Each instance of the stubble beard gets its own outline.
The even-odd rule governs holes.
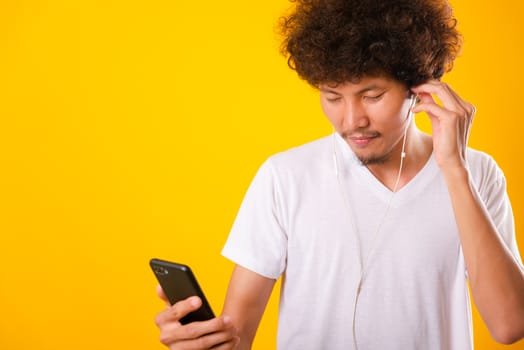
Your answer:
[[[379,155],[375,154],[365,155],[359,155],[357,150],[353,150],[355,155],[361,164],[362,166],[377,165],[383,164],[389,161],[391,157],[392,150],[387,151],[383,154]],[[345,139],[348,144],[350,143],[349,138],[349,133],[343,133],[341,136]],[[370,134],[369,132],[364,134],[369,134],[373,136],[380,136],[380,134],[375,132]]]
[[[373,155],[366,157],[357,155],[357,158],[360,162],[362,166],[366,166],[383,164],[389,161],[390,159],[390,153],[386,153],[388,154],[380,155],[382,156]]]

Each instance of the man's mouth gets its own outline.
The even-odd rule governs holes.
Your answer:
[[[378,133],[371,133],[367,134],[357,134],[349,135],[345,138],[351,143],[357,146],[363,147],[366,146],[380,136]]]

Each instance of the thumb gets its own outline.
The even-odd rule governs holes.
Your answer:
[[[168,306],[171,305],[160,284],[158,284],[156,288],[157,295],[165,302]]]

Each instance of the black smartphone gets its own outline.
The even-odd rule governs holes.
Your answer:
[[[197,310],[187,315],[179,320],[181,324],[185,324],[197,321],[204,321],[215,317],[215,316],[205,296],[189,266],[182,264],[161,260],[155,258],[150,260],[150,265],[157,279],[169,301],[172,305],[191,296],[198,296],[202,301],[202,306]]]

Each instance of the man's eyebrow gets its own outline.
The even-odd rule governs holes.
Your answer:
[[[385,88],[376,84],[371,84],[369,85],[364,87],[356,92],[357,95],[365,93],[369,91],[380,90],[386,89]],[[334,94],[341,95],[341,93],[329,88],[330,87],[320,87],[320,91]]]
[[[378,90],[384,89],[385,88],[376,84],[372,84],[370,85],[365,87],[357,92],[357,94],[362,94],[369,91]]]
[[[329,88],[324,87],[320,87],[319,90],[323,92],[331,93],[335,94],[340,95],[340,93],[336,91]]]

